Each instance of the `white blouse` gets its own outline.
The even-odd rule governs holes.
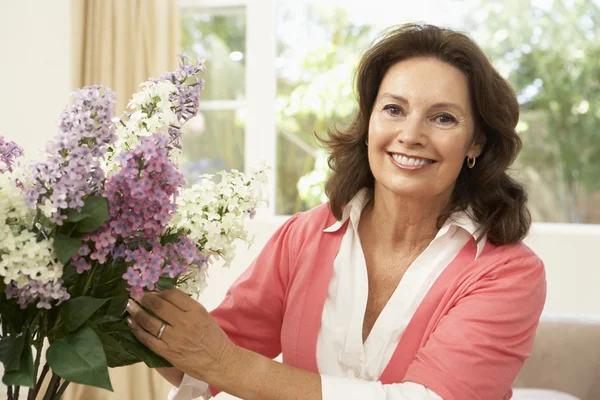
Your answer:
[[[347,220],[349,224],[343,237],[336,257],[325,303],[317,343],[317,364],[321,376],[323,400],[360,400],[364,399],[381,400],[441,400],[440,396],[420,384],[409,382],[398,384],[381,384],[378,380],[391,358],[403,333],[419,305],[434,282],[476,232],[479,226],[464,213],[458,213],[449,218],[426,249],[412,263],[377,319],[364,344],[362,338],[362,330],[368,295],[368,279],[365,259],[358,233],[358,227],[361,213],[372,197],[371,190],[363,189],[344,207],[342,220],[324,230],[330,232],[340,230]],[[207,400],[210,396],[207,384],[185,375],[180,387],[172,389],[168,400],[188,400],[202,396]],[[484,236],[477,244],[477,259],[486,242]]]

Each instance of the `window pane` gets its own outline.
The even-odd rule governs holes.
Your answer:
[[[206,64],[207,71],[205,75],[206,85],[201,97],[206,100],[240,100],[245,98],[245,94],[246,18],[245,8],[230,8],[203,10],[183,8],[181,12],[181,40],[183,51],[192,57],[206,59]]]
[[[516,92],[521,108],[520,122],[517,128],[523,141],[523,148],[514,167],[514,176],[525,184],[529,192],[529,205],[535,221],[548,222],[600,223],[600,216],[597,211],[600,198],[600,110],[600,67],[597,61],[600,56],[600,32],[594,22],[600,18],[600,3],[591,1],[574,2],[567,0],[559,0],[552,2],[490,2],[478,0],[474,4],[476,11],[465,18],[465,26],[478,43],[482,45],[494,64],[509,81]]]
[[[183,142],[182,169],[188,184],[194,184],[199,174],[214,173],[223,170],[235,169],[244,171],[244,137],[245,115],[244,110],[220,110],[218,111],[201,111],[198,116],[188,122],[183,129]]]
[[[384,26],[411,21],[422,21],[465,31],[481,45],[501,74],[508,79],[517,94],[521,107],[521,119],[517,129],[523,141],[523,149],[510,173],[526,185],[529,191],[529,206],[535,222],[600,223],[600,179],[600,75],[600,46],[600,31],[595,21],[600,20],[600,5],[594,1],[557,0],[553,2],[536,2],[473,0],[463,1],[443,0],[414,3],[408,8],[382,0],[374,0],[367,9],[359,0],[306,0],[294,2],[279,1],[276,25],[278,41],[277,46],[278,95],[277,108],[278,152],[277,213],[289,214],[315,206],[322,201],[322,186],[327,170],[318,154],[313,132],[323,135],[334,122],[340,127],[348,122],[354,108],[353,73],[355,63],[374,37]]]
[[[315,134],[322,135],[336,123],[339,128],[348,122],[355,105],[352,84],[352,72],[360,50],[366,48],[373,34],[373,27],[350,21],[346,12],[342,8],[316,1],[279,2],[277,12],[277,130],[278,134],[277,153],[277,180],[276,213],[281,214],[291,214],[314,207],[323,201],[323,182],[327,173],[326,160],[315,139]]]

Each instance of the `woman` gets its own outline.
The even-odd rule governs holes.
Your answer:
[[[519,109],[514,93],[476,45],[462,33],[427,25],[407,25],[386,33],[364,56],[357,71],[359,110],[348,131],[332,131],[323,141],[331,152],[330,163],[333,173],[327,183],[328,204],[290,218],[273,236],[250,268],[233,284],[222,304],[212,314],[178,290],[149,294],[130,302],[131,325],[136,337],[175,366],[159,372],[177,387],[170,398],[185,399],[221,390],[246,399],[408,399],[429,400],[510,399],[512,383],[530,352],[545,298],[545,275],[541,260],[521,242],[531,226],[524,189],[505,173],[522,145],[515,131]],[[138,302],[153,311],[160,319],[143,312]],[[284,365],[270,360],[282,352]]]

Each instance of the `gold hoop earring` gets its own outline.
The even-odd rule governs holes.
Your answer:
[[[369,145],[368,138],[368,136],[365,140],[365,145],[368,146]]]
[[[474,156],[467,156],[467,165],[469,169],[472,169],[475,165],[476,161],[476,157]]]

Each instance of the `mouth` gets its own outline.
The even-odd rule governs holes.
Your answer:
[[[419,169],[432,164],[436,162],[435,160],[424,158],[422,157],[410,156],[403,154],[397,153],[393,153],[389,152],[389,154],[395,163],[397,165],[402,168],[407,169]]]

